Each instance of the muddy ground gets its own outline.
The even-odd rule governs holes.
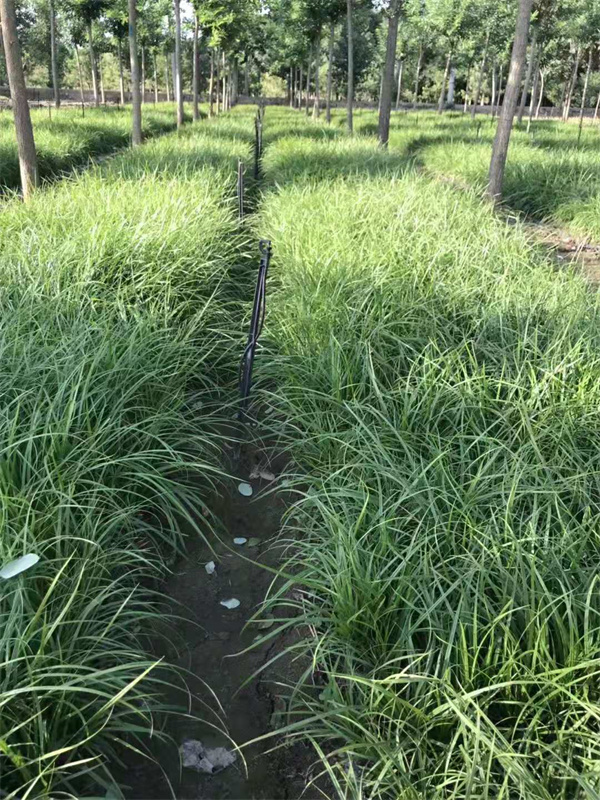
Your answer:
[[[193,692],[208,701],[211,697],[202,682],[214,691],[223,710],[222,716],[231,740],[242,748],[234,765],[210,776],[189,768],[181,768],[175,745],[159,745],[155,754],[159,765],[139,759],[127,767],[120,786],[127,800],[161,800],[174,797],[180,800],[285,800],[321,798],[326,796],[309,783],[314,774],[315,752],[308,744],[300,741],[285,746],[276,735],[245,747],[245,743],[278,731],[286,707],[277,686],[291,681],[295,665],[283,658],[261,673],[261,668],[283,649],[282,637],[273,637],[256,647],[255,638],[269,636],[269,629],[246,624],[261,606],[275,575],[263,566],[277,568],[282,554],[276,542],[286,501],[284,494],[273,492],[274,483],[264,479],[248,479],[257,464],[274,473],[284,465],[267,462],[257,448],[249,445],[231,459],[230,472],[253,486],[254,496],[247,498],[237,492],[237,481],[229,484],[224,495],[215,499],[212,510],[222,522],[221,541],[212,540],[209,545],[196,537],[185,555],[179,560],[162,589],[182,615],[173,632],[184,647],[175,662],[190,672],[188,682]],[[189,716],[173,715],[167,731],[177,745],[188,739],[201,740],[207,747],[233,746],[226,736],[197,717],[210,717],[198,702]],[[241,606],[231,611],[219,602],[237,597]],[[233,538],[260,539],[258,544],[234,546]],[[217,570],[209,576],[204,565],[213,560]],[[186,698],[173,694],[173,701],[180,703]],[[258,672],[258,676],[244,686],[245,681]]]

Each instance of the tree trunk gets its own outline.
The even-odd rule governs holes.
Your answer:
[[[492,110],[492,119],[499,113],[501,103],[501,99],[503,88],[503,66],[501,63],[499,69],[499,74],[498,87],[496,99],[496,104]]]
[[[142,44],[141,51],[141,100],[142,104],[145,104],[146,84],[146,66],[145,49]]]
[[[519,0],[519,6],[509,72],[506,87],[505,96],[493,146],[488,179],[487,194],[492,201],[496,203],[501,200],[503,179],[514,116],[516,109],[526,54],[533,0]]]
[[[165,81],[167,102],[171,102],[170,90],[170,86],[169,63],[169,57],[167,52],[165,50]]]
[[[469,102],[469,89],[471,77],[471,65],[469,65],[466,82],[465,87],[465,92],[463,108],[463,114],[466,113]]]
[[[182,128],[184,121],[184,113],[181,68],[181,23],[180,0],[174,0],[175,34],[175,68],[174,72],[175,86],[175,97],[177,105],[177,127]]]
[[[397,88],[396,97],[395,110],[398,111],[400,106],[403,74],[404,60],[405,59],[401,58],[399,64],[398,76],[397,81]]]
[[[21,56],[21,50],[17,33],[17,24],[14,0],[0,0],[0,14],[7,73],[12,103],[20,170],[22,192],[24,200],[29,200],[38,182],[37,159],[36,150]]]
[[[96,107],[99,107],[100,101],[99,102],[98,86],[95,54],[93,44],[93,25],[91,19],[88,24],[89,55],[90,57],[91,70],[93,94],[94,98],[94,103]]]
[[[423,48],[421,43],[419,50],[419,55],[416,68],[415,87],[414,91],[413,110],[416,109],[417,105],[419,89],[420,77],[423,55]]]
[[[578,144],[581,138],[586,100],[589,85],[589,81],[592,67],[592,48],[590,47],[587,66],[582,93],[582,98],[580,110],[579,121]]]
[[[353,26],[352,22],[353,0],[347,0],[347,51],[348,62],[347,69],[348,73],[347,82],[347,128],[349,133],[353,133],[353,106],[354,84],[354,67],[353,44]]]
[[[250,91],[250,67],[249,58],[247,57],[245,62],[244,69],[244,94],[249,97]]]
[[[333,65],[334,38],[335,34],[335,26],[333,20],[330,24],[329,32],[328,53],[327,89],[326,104],[326,120],[328,124],[331,123],[331,112]]]
[[[449,108],[454,106],[455,91],[456,79],[456,67],[451,67],[448,86],[448,91],[447,95],[446,104]]]
[[[220,53],[218,48],[215,55],[215,76],[216,98],[216,114],[219,115],[221,106],[220,103],[220,90],[221,86],[220,67]]]
[[[378,131],[379,144],[384,148],[388,146],[394,74],[395,56],[396,52],[401,0],[397,0],[390,8],[386,47],[386,54],[383,75],[382,89],[380,96],[380,107]]]
[[[536,57],[536,50],[537,28],[535,28],[532,35],[528,65],[519,108],[518,117],[518,124],[521,126],[522,122],[532,77],[533,67]]]
[[[288,104],[290,108],[293,108],[294,100],[294,67],[290,66],[288,74]]]
[[[446,86],[448,79],[450,69],[451,65],[452,53],[450,52],[447,56],[444,74],[443,77],[441,89],[438,102],[438,114],[442,114],[444,110],[446,94]]]
[[[313,108],[313,118],[320,118],[320,72],[321,50],[321,27],[319,26],[317,33],[315,63],[315,94]]]
[[[568,121],[570,114],[570,110],[573,93],[576,85],[580,58],[580,49],[578,46],[576,53],[575,61],[572,75],[568,83],[563,112],[563,121]]]
[[[199,51],[199,23],[197,14],[194,14],[193,50],[193,120],[196,121],[200,119],[199,106],[199,84],[200,74]]]
[[[301,112],[303,103],[303,67],[300,67],[299,76],[298,99],[298,108]]]
[[[227,112],[227,85],[226,62],[226,57],[224,49],[222,52],[222,108],[223,112]]]
[[[208,92],[209,96],[209,117],[213,117],[214,113],[214,85],[215,69],[214,48],[211,48],[210,55],[210,67],[209,88]]]
[[[490,103],[493,115],[493,110],[495,106],[496,100],[496,89],[497,71],[495,59],[492,66],[492,77],[491,98]]]
[[[481,91],[487,60],[487,54],[489,42],[489,30],[486,36],[485,44],[479,71],[471,112],[471,118],[474,119],[480,99]]]
[[[312,43],[311,45],[309,55],[307,70],[306,89],[306,116],[309,117],[310,103],[310,82],[311,74],[312,52]]]
[[[60,107],[60,93],[57,46],[56,23],[56,18],[54,0],[50,0],[49,5],[49,21],[50,33],[51,55],[51,65],[52,79],[54,98],[54,104],[57,109]]]
[[[131,75],[132,111],[132,145],[137,146],[141,144],[142,140],[142,116],[141,107],[140,84],[139,66],[137,44],[137,11],[136,0],[128,0],[129,26],[129,40]]]
[[[154,100],[155,104],[158,104],[159,100],[158,77],[157,60],[156,52],[154,50],[152,54],[153,64],[153,73],[154,95]]]
[[[120,99],[121,105],[125,104],[124,76],[123,67],[122,44],[120,37],[117,41],[117,54],[119,65],[119,77]]]
[[[79,49],[78,45],[75,45],[76,60],[77,62],[79,80],[80,90],[80,96],[82,107],[85,101],[84,91],[83,76],[81,62],[79,53]]]
[[[536,63],[534,67],[534,80],[532,90],[530,103],[529,108],[529,114],[527,130],[529,132],[533,118],[535,106],[536,106],[538,89],[539,87],[539,68],[538,70],[539,59],[536,59]]]
[[[540,69],[540,90],[538,102],[536,110],[536,116],[535,114],[536,121],[539,117],[540,113],[540,109],[543,97],[544,92],[544,88],[545,78],[543,70]]]
[[[104,82],[103,78],[102,61],[102,52],[98,58],[98,68],[100,87],[100,92],[102,105],[106,105],[106,100]]]

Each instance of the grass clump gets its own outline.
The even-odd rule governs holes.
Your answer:
[[[597,728],[600,657],[598,449],[600,368],[597,301],[574,274],[554,271],[517,226],[509,228],[472,192],[459,192],[410,170],[384,177],[368,174],[287,183],[265,196],[259,230],[274,242],[274,283],[267,328],[272,358],[260,375],[274,430],[297,462],[300,499],[289,513],[287,530],[296,532],[289,567],[304,590],[300,601],[291,601],[287,582],[271,598],[304,624],[310,666],[290,700],[289,721],[314,740],[339,796],[439,800],[493,797],[513,800],[595,798],[599,789]],[[285,156],[275,141],[264,161],[280,170]],[[316,668],[320,687],[316,693],[309,681]],[[305,146],[311,154],[316,146],[309,136]]]
[[[109,154],[128,145],[131,139],[131,108],[127,107],[86,108],[83,117],[80,109],[72,107],[51,110],[49,115],[47,109],[32,108],[31,113],[37,150],[39,175],[42,180],[49,180],[73,169],[87,164],[91,158]],[[11,112],[5,111],[0,114],[0,189],[16,189],[21,185],[13,119]],[[151,137],[173,130],[176,126],[175,104],[161,104],[157,106],[148,106],[144,109],[143,122],[143,136]]]
[[[227,120],[219,120],[180,136],[166,137],[38,194],[25,206],[9,200],[1,218],[0,347],[3,402],[0,417],[0,564],[32,551],[41,557],[35,568],[0,585],[0,774],[6,797],[89,797],[108,792],[121,797],[114,775],[125,746],[146,753],[152,737],[161,736],[161,714],[174,710],[165,705],[165,687],[183,684],[182,675],[148,655],[151,643],[168,636],[168,613],[154,587],[188,536],[207,533],[206,496],[221,476],[219,460],[222,415],[215,413],[217,384],[229,379],[219,360],[231,345],[232,311],[237,296],[234,275],[243,253],[231,195],[238,157],[248,158],[248,146],[234,134],[227,142]]]

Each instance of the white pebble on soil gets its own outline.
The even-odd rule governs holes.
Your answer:
[[[238,485],[238,490],[241,495],[247,497],[252,496],[253,492],[252,486],[247,483],[243,482]]]

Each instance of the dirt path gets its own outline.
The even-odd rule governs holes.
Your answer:
[[[529,221],[525,220],[524,224],[525,228],[536,242],[547,248],[560,266],[568,266],[573,265],[589,282],[596,289],[600,284],[600,244],[591,242],[588,238],[581,238],[575,237],[565,231],[546,223]]]
[[[274,541],[278,534],[285,502],[281,495],[270,492],[273,484],[263,479],[248,479],[256,464],[274,472],[281,464],[267,464],[255,448],[248,446],[230,467],[232,473],[253,486],[254,496],[247,498],[238,493],[236,484],[222,497],[215,500],[213,510],[223,523],[222,542],[214,542],[214,550],[197,539],[175,566],[162,591],[176,604],[181,604],[185,616],[176,625],[176,637],[186,643],[186,651],[175,661],[193,676],[188,682],[193,692],[208,698],[202,680],[213,690],[222,706],[229,735],[241,749],[247,766],[239,756],[234,764],[211,776],[189,768],[180,769],[176,747],[188,739],[199,740],[209,747],[233,747],[225,736],[196,718],[177,715],[171,717],[167,731],[175,743],[161,747],[156,754],[160,767],[145,761],[127,769],[121,789],[126,800],[162,800],[174,796],[180,800],[287,800],[323,797],[316,789],[305,791],[315,757],[310,747],[299,742],[272,750],[279,743],[276,737],[245,747],[245,743],[276,730],[276,715],[284,708],[276,693],[276,680],[287,678],[283,660],[243,688],[243,683],[269,660],[281,643],[276,637],[249,651],[241,653],[266,631],[246,623],[259,608],[273,579],[272,572],[239,556],[237,552],[266,566],[276,567],[281,554]],[[221,606],[220,601],[238,598],[241,605],[232,611]],[[211,560],[217,565],[214,574],[208,575],[205,566]],[[235,546],[232,540],[238,536],[249,540],[245,545]],[[199,707],[193,710],[207,718],[206,712]],[[172,698],[181,704],[182,696]]]

